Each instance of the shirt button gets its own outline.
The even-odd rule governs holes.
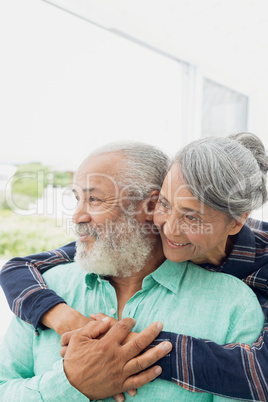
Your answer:
[[[111,314],[115,314],[116,313],[116,309],[115,308],[111,308],[110,311]]]

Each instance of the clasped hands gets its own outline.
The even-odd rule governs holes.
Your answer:
[[[113,318],[108,317],[102,314],[91,315],[91,320],[81,328],[73,331],[68,332],[62,335],[61,342],[62,347],[61,352],[62,358],[64,355],[64,371],[71,385],[73,386],[90,399],[102,399],[114,395],[115,400],[118,402],[124,401],[123,392],[127,391],[133,397],[136,393],[136,389],[141,387],[156,378],[162,371],[161,367],[157,365],[150,367],[172,350],[172,344],[169,342],[163,342],[140,355],[140,354],[159,334],[163,327],[162,323],[156,322],[151,325],[140,333],[130,333],[135,325],[135,320],[131,318],[126,318],[118,322]]]

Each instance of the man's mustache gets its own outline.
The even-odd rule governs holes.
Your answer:
[[[75,232],[77,236],[86,235],[94,237],[97,239],[100,238],[101,234],[101,230],[93,227],[88,223],[80,223],[75,225]]]

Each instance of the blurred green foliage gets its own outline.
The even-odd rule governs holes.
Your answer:
[[[38,162],[35,163],[25,164],[17,166],[17,170],[13,178],[12,183],[12,190],[13,194],[18,194],[29,197],[34,200],[41,197],[45,188],[48,184],[52,184],[54,186],[60,186],[65,187],[70,185],[71,178],[69,172],[60,172],[51,170],[50,166],[45,166]]]
[[[46,186],[49,184],[56,186],[68,187],[70,185],[71,175],[67,172],[62,172],[52,171],[49,166],[45,166],[38,162],[16,166],[17,170],[12,180],[12,204],[6,200],[5,192],[0,193],[0,258],[6,260],[16,256],[24,256],[59,247],[75,239],[74,235],[67,226],[67,222],[64,223],[65,226],[58,226],[55,218],[43,216],[22,216],[10,210],[13,206],[22,210],[26,211],[35,203],[36,199],[41,197]]]
[[[42,196],[44,189],[48,183],[48,174],[50,170],[48,166],[44,166],[40,163],[29,163],[31,164],[19,165],[15,174],[12,181],[12,190],[13,194],[20,194],[25,195],[36,198],[40,198]]]
[[[16,256],[23,256],[40,252],[59,247],[76,239],[73,233],[66,225],[62,226],[57,226],[54,219],[41,216],[21,216],[7,210],[0,210],[0,258],[6,260]]]
[[[55,171],[54,173],[53,171],[54,177],[53,184],[55,187],[58,186],[68,187],[68,186],[72,185],[71,180],[70,174],[67,172],[59,172]]]

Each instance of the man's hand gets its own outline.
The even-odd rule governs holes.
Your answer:
[[[60,351],[60,355],[64,358],[67,348],[71,338],[74,334],[81,333],[82,330],[83,332],[83,328],[77,328],[77,329],[69,331],[64,333],[61,338],[61,345],[62,347]],[[110,317],[102,313],[98,313],[96,314],[91,314],[90,317],[90,321],[93,320],[102,321],[105,319],[109,319],[109,326],[108,330],[119,321],[112,317]],[[123,343],[126,343],[130,338],[131,340],[131,335],[137,336],[136,335],[136,333],[135,333],[130,332],[126,338]],[[105,335],[103,334],[105,333],[101,333],[98,338],[100,338]],[[89,324],[87,322],[85,325]]]
[[[90,314],[90,318],[98,321],[103,320],[108,317],[110,320],[110,328],[118,322],[115,318],[111,317],[108,316],[103,313],[98,313],[96,314]],[[138,334],[139,333],[134,332],[130,332],[127,336],[123,342],[123,344],[124,344],[135,338]],[[63,339],[65,339],[66,342],[68,338],[68,333],[63,335],[67,335],[67,337]]]
[[[76,334],[72,335],[64,359],[64,371],[71,385],[73,386],[90,399],[102,399],[129,390],[136,389],[146,384],[156,378],[161,372],[161,367],[157,366],[146,369],[170,352],[172,344],[168,342],[163,342],[139,356],[140,352],[144,350],[158,335],[164,326],[158,322],[152,324],[135,337],[136,338],[122,346],[124,340],[135,325],[135,320],[130,318],[125,318],[117,323],[108,331],[110,326],[110,320],[108,318],[103,321],[92,321],[83,328]],[[95,339],[107,331],[101,339]]]
[[[72,330],[64,333],[61,338],[61,345],[62,347],[60,351],[60,355],[64,358],[66,351],[71,338],[74,334],[81,333],[82,330],[83,332],[83,328],[77,328],[79,329]],[[103,313],[99,313],[95,314],[90,314],[90,319],[98,321],[109,320],[109,326],[108,330],[114,325],[118,322],[115,318],[111,317],[108,316]],[[122,343],[123,344],[124,344],[135,338],[138,334],[139,333],[134,332],[130,332],[127,336]],[[104,334],[100,334],[98,338],[100,339],[100,338],[104,336]]]
[[[50,309],[50,310],[42,316],[41,320],[42,324],[46,325],[49,328],[53,329],[60,335],[68,331],[71,331],[82,327],[88,323],[91,319],[82,315],[82,314],[66,304],[61,303]]]
[[[84,329],[82,328],[64,333],[61,338],[61,343],[62,347],[60,351],[60,355],[64,358],[69,343],[72,336],[73,335],[82,331]],[[109,326],[108,330],[119,321],[112,317],[110,317],[102,313],[98,313],[96,314],[91,314],[90,316],[93,320],[102,321],[105,319],[109,319]],[[122,343],[123,345],[136,337],[139,334],[134,332],[130,332]],[[123,393],[118,394],[113,396],[116,401],[117,402],[124,402],[125,398]],[[127,390],[127,393],[132,397],[136,395],[137,391],[138,390],[134,389],[132,390]],[[98,337],[98,339],[105,335],[101,333]]]

